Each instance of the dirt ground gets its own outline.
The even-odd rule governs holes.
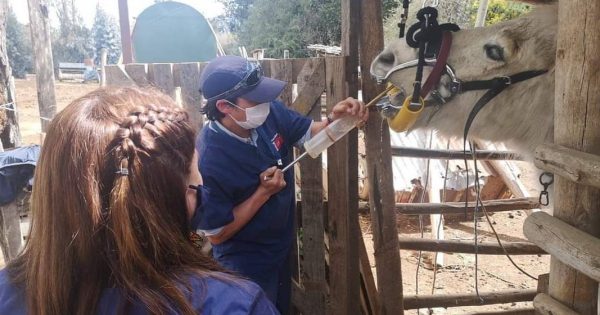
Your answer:
[[[480,292],[520,289],[536,288],[537,282],[522,274],[503,256],[480,255],[478,261],[478,287]],[[475,292],[475,256],[466,254],[445,254],[444,266],[437,270],[433,294],[463,294]],[[24,80],[16,80],[17,102],[23,144],[40,144],[40,126],[37,102],[35,77],[31,76]],[[417,279],[418,251],[401,251],[402,276],[405,295],[414,295],[417,282],[420,296],[432,294],[434,272],[431,267],[432,255],[424,252]],[[495,213],[491,218],[502,241],[526,241],[522,231],[523,222],[527,215],[522,211]],[[98,84],[84,84],[73,82],[56,82],[56,93],[58,110],[63,108],[76,98],[97,88]],[[452,220],[445,223],[445,239],[452,240],[474,241],[473,221],[464,221]],[[514,261],[527,272],[535,276],[549,272],[549,256],[513,256]],[[433,314],[463,314],[478,311],[494,311],[515,309],[530,306],[531,302],[490,306],[451,308],[444,310],[434,310]],[[369,215],[361,215],[360,221],[375,280],[376,271],[373,253],[372,234]],[[399,217],[397,222],[400,235],[407,237],[421,237],[417,218]],[[496,242],[487,223],[484,219],[478,221],[480,242]],[[431,238],[431,227],[427,225],[424,228],[424,237]],[[405,314],[417,314],[417,311],[409,311]],[[428,310],[421,310],[421,314],[428,314]],[[4,265],[0,256],[0,267]],[[525,174],[532,171],[524,170]]]
[[[38,106],[36,80],[34,75],[28,75],[26,79],[19,79],[15,80],[17,107],[19,115],[19,120],[22,142],[24,145],[31,144],[40,144],[40,138],[41,129],[40,120],[40,114],[38,110]],[[67,81],[63,82],[56,81],[55,86],[57,105],[57,110],[60,110],[67,106],[71,101],[92,91],[100,86],[96,83],[83,84],[76,82],[71,82]]]
[[[444,294],[464,294],[475,293],[475,255],[469,254],[445,254],[444,261],[445,265],[437,269],[435,284],[433,288],[434,271],[432,262],[434,258],[432,254],[423,252],[417,282],[418,251],[401,251],[401,261],[404,295],[416,295],[416,284],[418,283],[419,295]],[[516,269],[505,256],[487,255],[478,255],[478,284],[479,292],[490,292],[506,290],[533,289],[537,288],[537,281],[526,276]],[[527,241],[522,232],[523,223],[527,215],[522,211],[496,213],[490,218],[502,242],[519,241]],[[536,277],[549,271],[549,256],[511,256],[517,265],[530,274]],[[451,240],[474,241],[473,226],[473,221],[463,221],[453,220],[445,222],[445,239]],[[525,303],[506,304],[472,307],[462,307],[434,310],[433,314],[467,314],[477,311],[496,311],[516,309],[531,306],[531,302]],[[398,218],[398,228],[400,236],[417,238],[421,235],[417,218],[403,216]],[[371,225],[368,215],[361,215],[360,221],[374,277],[376,282],[376,271],[373,251]],[[485,218],[478,221],[478,242],[497,242]],[[431,226],[424,225],[424,238],[431,238]],[[417,310],[405,312],[406,315],[417,314]],[[430,314],[425,310],[421,310],[421,314]]]

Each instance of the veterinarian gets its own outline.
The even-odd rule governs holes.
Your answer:
[[[128,314],[135,315],[164,314],[196,314],[275,315],[279,313],[258,285],[229,274],[211,258],[201,253],[188,238],[193,227],[202,180],[197,168],[197,154],[194,146],[196,131],[189,125],[188,116],[171,98],[158,91],[134,88],[107,88],[94,91],[76,100],[60,112],[50,123],[36,171],[31,201],[32,225],[30,234],[23,252],[0,272],[0,314],[23,315],[27,314],[48,315]]]
[[[291,282],[289,259],[294,233],[295,186],[293,168],[284,173],[279,169],[293,160],[292,147],[298,147],[333,121],[345,115],[355,115],[365,122],[369,114],[362,102],[349,98],[335,105],[327,119],[321,122],[316,122],[289,109],[276,99],[285,87],[285,82],[263,76],[259,63],[235,56],[217,57],[207,65],[200,78],[201,90],[208,103],[202,108],[209,120],[198,137],[199,167],[204,179],[204,207],[201,213],[200,227],[213,245],[213,255],[221,265],[251,279],[260,285],[282,314],[288,313],[290,300]]]

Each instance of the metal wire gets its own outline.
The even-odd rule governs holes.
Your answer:
[[[476,195],[477,201],[475,202],[480,204],[489,226],[492,230],[495,237],[499,245],[502,249],[505,255],[509,260],[514,267],[522,273],[534,280],[538,281],[537,277],[531,275],[525,271],[520,267],[514,261],[503,245],[492,223],[480,197],[480,189],[478,181],[476,192],[478,193]],[[478,172],[477,157],[475,153],[476,149],[473,145],[472,148],[472,157],[475,164],[475,169],[476,175]]]
[[[446,203],[446,192],[447,180],[449,168],[449,159],[447,159],[446,162],[444,178],[442,193],[441,203]],[[431,294],[433,295],[435,292],[435,286],[437,278],[437,259],[439,252],[435,252],[434,257],[434,265],[432,285]],[[437,228],[437,238],[439,239],[440,230],[443,220],[444,220],[443,213],[441,213]],[[446,150],[449,150],[450,146],[450,140],[448,139],[447,143]]]
[[[420,199],[420,203],[423,203],[428,188],[430,175],[430,163],[431,159],[428,157],[427,161],[425,185]],[[420,267],[422,259],[422,252],[421,249],[418,253],[418,258],[416,270],[415,283],[415,295],[419,295],[419,275]],[[419,215],[419,226],[421,238],[424,238],[423,215]],[[433,131],[430,131],[430,134],[428,147],[431,148],[433,139]]]

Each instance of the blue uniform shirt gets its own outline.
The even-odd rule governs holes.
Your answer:
[[[270,113],[263,125],[255,129],[258,136],[255,145],[243,142],[229,135],[213,121],[205,126],[198,137],[197,146],[199,154],[199,168],[203,178],[204,186],[200,230],[213,230],[224,226],[233,221],[233,209],[252,195],[260,185],[259,174],[276,164],[286,165],[293,160],[292,148],[295,143],[302,139],[309,129],[312,120],[286,108],[282,103],[275,101],[270,104]],[[294,173],[292,168],[284,174],[286,187],[267,201],[250,221],[236,234],[221,244],[213,246],[213,255],[222,265],[252,278],[262,276],[280,267],[289,253],[293,237],[293,225],[295,204]]]
[[[189,279],[193,294],[189,299],[192,304],[198,312],[204,315],[275,315],[280,314],[258,286],[250,281],[242,280],[233,283],[215,278],[202,278],[194,276]],[[27,314],[24,295],[22,290],[11,283],[6,270],[1,270],[0,275],[0,314],[23,315]],[[120,293],[119,289],[105,289],[98,303],[96,315],[115,315],[124,298]],[[145,315],[149,313],[142,303],[133,303],[128,313],[132,315]]]

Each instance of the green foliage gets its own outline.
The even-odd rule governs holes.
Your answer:
[[[225,16],[229,30],[234,33],[236,33],[240,31],[243,23],[247,20],[250,14],[250,9],[255,1],[256,0],[218,0],[223,4],[225,8]]]
[[[57,14],[59,22],[59,29],[52,31],[52,47],[54,67],[56,72],[60,62],[76,62],[81,63],[85,59],[93,56],[93,45],[91,39],[91,33],[89,29],[84,26],[82,19],[79,14],[72,1],[66,0],[55,0],[50,3]]]
[[[256,0],[247,21],[244,21],[243,27],[238,34],[241,44],[246,46],[250,50],[257,48],[265,48],[267,57],[281,57],[285,49],[289,49],[292,57],[305,56],[305,40],[302,35],[302,20],[293,17],[299,15],[303,8],[299,1],[279,0]]]
[[[24,78],[26,74],[32,72],[33,63],[32,62],[32,52],[30,32],[28,27],[20,23],[19,23],[13,10],[9,8],[6,25],[7,33],[7,52],[13,76],[20,78]]]
[[[230,31],[237,35],[240,44],[246,46],[248,50],[265,47],[267,56],[281,58],[284,50],[289,50],[292,57],[308,57],[307,44],[339,45],[341,40],[341,0],[239,0],[219,0],[227,7],[225,17]],[[390,17],[399,5],[400,0],[383,0],[382,9],[384,18]]]
[[[529,12],[531,10],[531,6],[526,4],[511,1],[501,0],[490,0],[488,6],[485,25],[492,25],[501,22],[510,20]],[[479,0],[474,0],[471,9],[471,20],[473,25],[475,21],[477,14],[477,10],[479,6]]]
[[[95,60],[96,64],[100,64],[101,49],[107,49],[108,54],[107,61],[108,64],[113,64],[117,63],[121,54],[121,45],[119,28],[114,18],[110,16],[97,4],[94,21],[91,32],[94,46]]]

